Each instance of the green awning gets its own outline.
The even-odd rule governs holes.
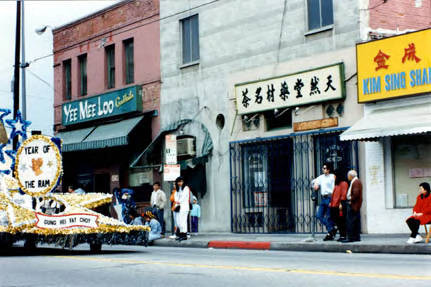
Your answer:
[[[164,135],[170,132],[178,130],[179,128],[191,123],[195,121],[191,119],[183,119],[170,124],[163,128],[159,133],[154,139],[135,160],[131,163],[130,168],[144,168],[153,167],[156,165],[161,165],[162,144],[164,139]],[[200,156],[191,159],[180,161],[179,163],[183,169],[189,165],[194,165],[206,163],[208,160],[208,156],[212,153],[213,147],[213,143],[210,134],[208,130],[204,124],[200,123],[200,126],[203,131],[205,135],[202,144]]]
[[[130,166],[131,168],[138,167],[143,167],[141,166],[137,166],[139,161],[146,155],[154,153],[156,148],[160,149],[161,147],[161,143],[163,139],[163,135],[171,131],[177,130],[178,128],[187,124],[191,122],[190,118],[189,119],[181,120],[173,123],[169,125],[162,129],[161,130],[151,143],[147,146],[141,154],[137,156],[137,158],[132,162]],[[156,154],[160,154],[161,150],[157,150]]]
[[[79,150],[81,144],[84,139],[97,127],[93,127],[75,130],[71,131],[63,132],[58,133],[57,136],[58,137],[62,139],[62,151],[65,152],[70,151]]]
[[[63,139],[63,152],[68,152],[84,150],[99,149],[109,147],[128,145],[128,135],[143,118],[143,116],[133,118],[124,120],[121,121],[80,130],[59,133],[58,136]]]

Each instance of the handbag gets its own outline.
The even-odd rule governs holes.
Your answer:
[[[189,188],[189,210],[191,211],[193,207],[191,196],[191,193]]]
[[[176,205],[178,206],[175,206],[174,211],[175,212],[179,212],[180,210],[180,205]]]

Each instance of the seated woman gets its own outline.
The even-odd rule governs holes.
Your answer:
[[[409,244],[418,243],[422,241],[422,237],[418,234],[419,226],[431,222],[431,206],[430,185],[425,182],[419,185],[420,193],[417,198],[416,203],[413,209],[413,215],[409,217],[406,221],[411,231],[411,235],[407,242]]]
[[[144,217],[145,225],[150,226],[151,230],[149,233],[148,241],[151,242],[154,240],[159,239],[161,238],[161,234],[162,230],[160,223],[156,220],[154,214],[150,211],[146,211],[144,215]]]

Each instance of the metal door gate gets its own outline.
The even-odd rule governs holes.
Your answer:
[[[278,138],[261,139],[247,142],[230,142],[231,218],[231,232],[246,233],[274,233],[278,232],[293,233],[312,233],[313,202],[311,200],[311,180],[320,174],[321,165],[326,161],[332,162],[335,168],[347,173],[349,169],[357,169],[358,157],[357,142],[340,142],[338,133],[316,134],[309,133]],[[322,232],[322,227],[317,223],[317,232]]]

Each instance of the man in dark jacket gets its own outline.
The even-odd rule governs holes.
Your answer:
[[[347,199],[348,203],[347,208],[347,239],[340,242],[344,243],[349,242],[360,241],[361,222],[360,221],[360,210],[362,203],[362,184],[357,176],[357,172],[354,170],[348,171],[348,180],[350,181],[350,185],[347,194]]]

